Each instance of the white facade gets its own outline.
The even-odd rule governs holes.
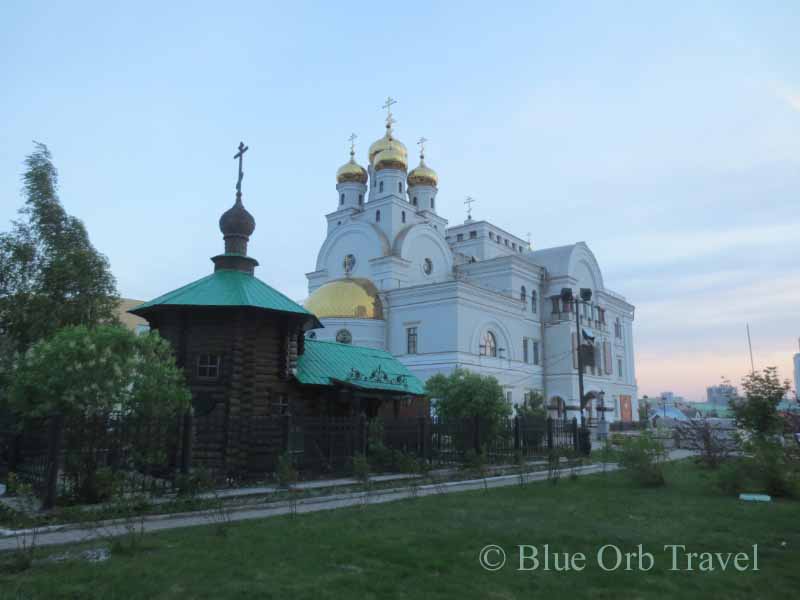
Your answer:
[[[469,220],[452,228],[436,211],[437,185],[412,185],[414,170],[409,175],[396,162],[380,169],[380,152],[368,165],[369,189],[339,182],[336,210],[327,215],[327,234],[319,251],[315,269],[307,274],[310,296],[306,304],[326,326],[311,333],[319,339],[350,339],[355,344],[387,349],[423,380],[436,373],[449,373],[458,367],[497,377],[511,402],[520,404],[528,391],[540,390],[559,416],[579,416],[575,311],[567,311],[557,298],[564,287],[592,289],[591,306],[580,306],[582,327],[595,338],[597,368],[585,368],[584,392],[605,393],[608,420],[638,420],[637,396],[632,328],[635,308],[624,299],[606,288],[597,260],[584,242],[532,252],[525,241],[488,222]],[[348,307],[336,282],[366,280],[374,286],[374,307]],[[386,138],[405,151],[401,143],[393,139],[389,125]],[[365,199],[361,204],[355,198],[363,192]],[[593,405],[589,414],[597,416]]]

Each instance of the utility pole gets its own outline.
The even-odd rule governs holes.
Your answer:
[[[576,346],[579,392],[579,405],[581,412],[581,419],[582,425],[585,425],[585,418],[583,410],[584,394],[584,382],[583,363],[581,351],[581,344],[582,336],[579,306],[589,304],[592,296],[592,290],[587,288],[580,288],[580,300],[574,297],[572,288],[562,288],[561,293],[561,298],[562,302],[570,303],[574,306],[576,315],[576,334],[577,342]]]

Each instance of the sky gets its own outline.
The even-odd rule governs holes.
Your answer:
[[[530,231],[534,249],[586,240],[600,262],[606,285],[636,305],[634,332],[639,395],[671,391],[697,401],[724,376],[736,384],[750,369],[745,324],[750,323],[755,368],[773,365],[788,379],[800,332],[800,15],[796,2],[542,2],[266,3],[65,2],[33,3],[11,0],[0,5],[0,228],[8,229],[22,202],[20,176],[33,139],[48,144],[60,172],[60,197],[68,212],[84,220],[94,245],[108,257],[123,297],[149,299],[211,272],[210,257],[222,249],[217,217],[233,202],[237,163],[232,158],[240,139],[250,146],[245,163],[244,200],[258,222],[249,252],[261,262],[257,276],[300,301],[325,233],[325,214],[336,208],[335,171],[348,158],[349,134],[358,133],[357,157],[363,165],[368,145],[383,134],[383,99],[394,96],[395,133],[411,150],[419,136],[427,137],[426,162],[439,173],[438,212],[455,224],[465,219],[464,197],[474,196],[473,214],[524,238]]]

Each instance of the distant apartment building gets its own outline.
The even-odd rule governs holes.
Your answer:
[[[727,407],[730,401],[738,396],[738,390],[736,387],[726,384],[707,387],[707,402],[713,405],[723,407]]]
[[[793,359],[794,371],[794,390],[797,397],[800,398],[800,351],[794,355]],[[800,337],[798,340],[799,347],[800,345]]]

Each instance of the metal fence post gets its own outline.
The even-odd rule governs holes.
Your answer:
[[[192,458],[193,430],[193,418],[192,411],[190,410],[183,415],[183,421],[180,472],[183,474],[188,474],[191,468]]]
[[[553,433],[553,429],[554,425],[552,417],[547,417],[546,422],[547,428],[546,426],[547,434],[547,446],[548,450],[552,450],[554,447]]]
[[[514,419],[514,447],[515,451],[519,451],[521,447],[520,430],[520,416],[515,416]]]
[[[48,433],[47,437],[48,441],[47,460],[45,478],[45,491],[42,505],[42,509],[50,509],[54,507],[56,503],[57,493],[57,487],[59,472],[59,460],[63,437],[64,418],[62,414],[53,414],[48,421]]]
[[[577,453],[579,449],[579,442],[578,427],[577,418],[573,417],[572,423],[573,443],[573,448]]]

